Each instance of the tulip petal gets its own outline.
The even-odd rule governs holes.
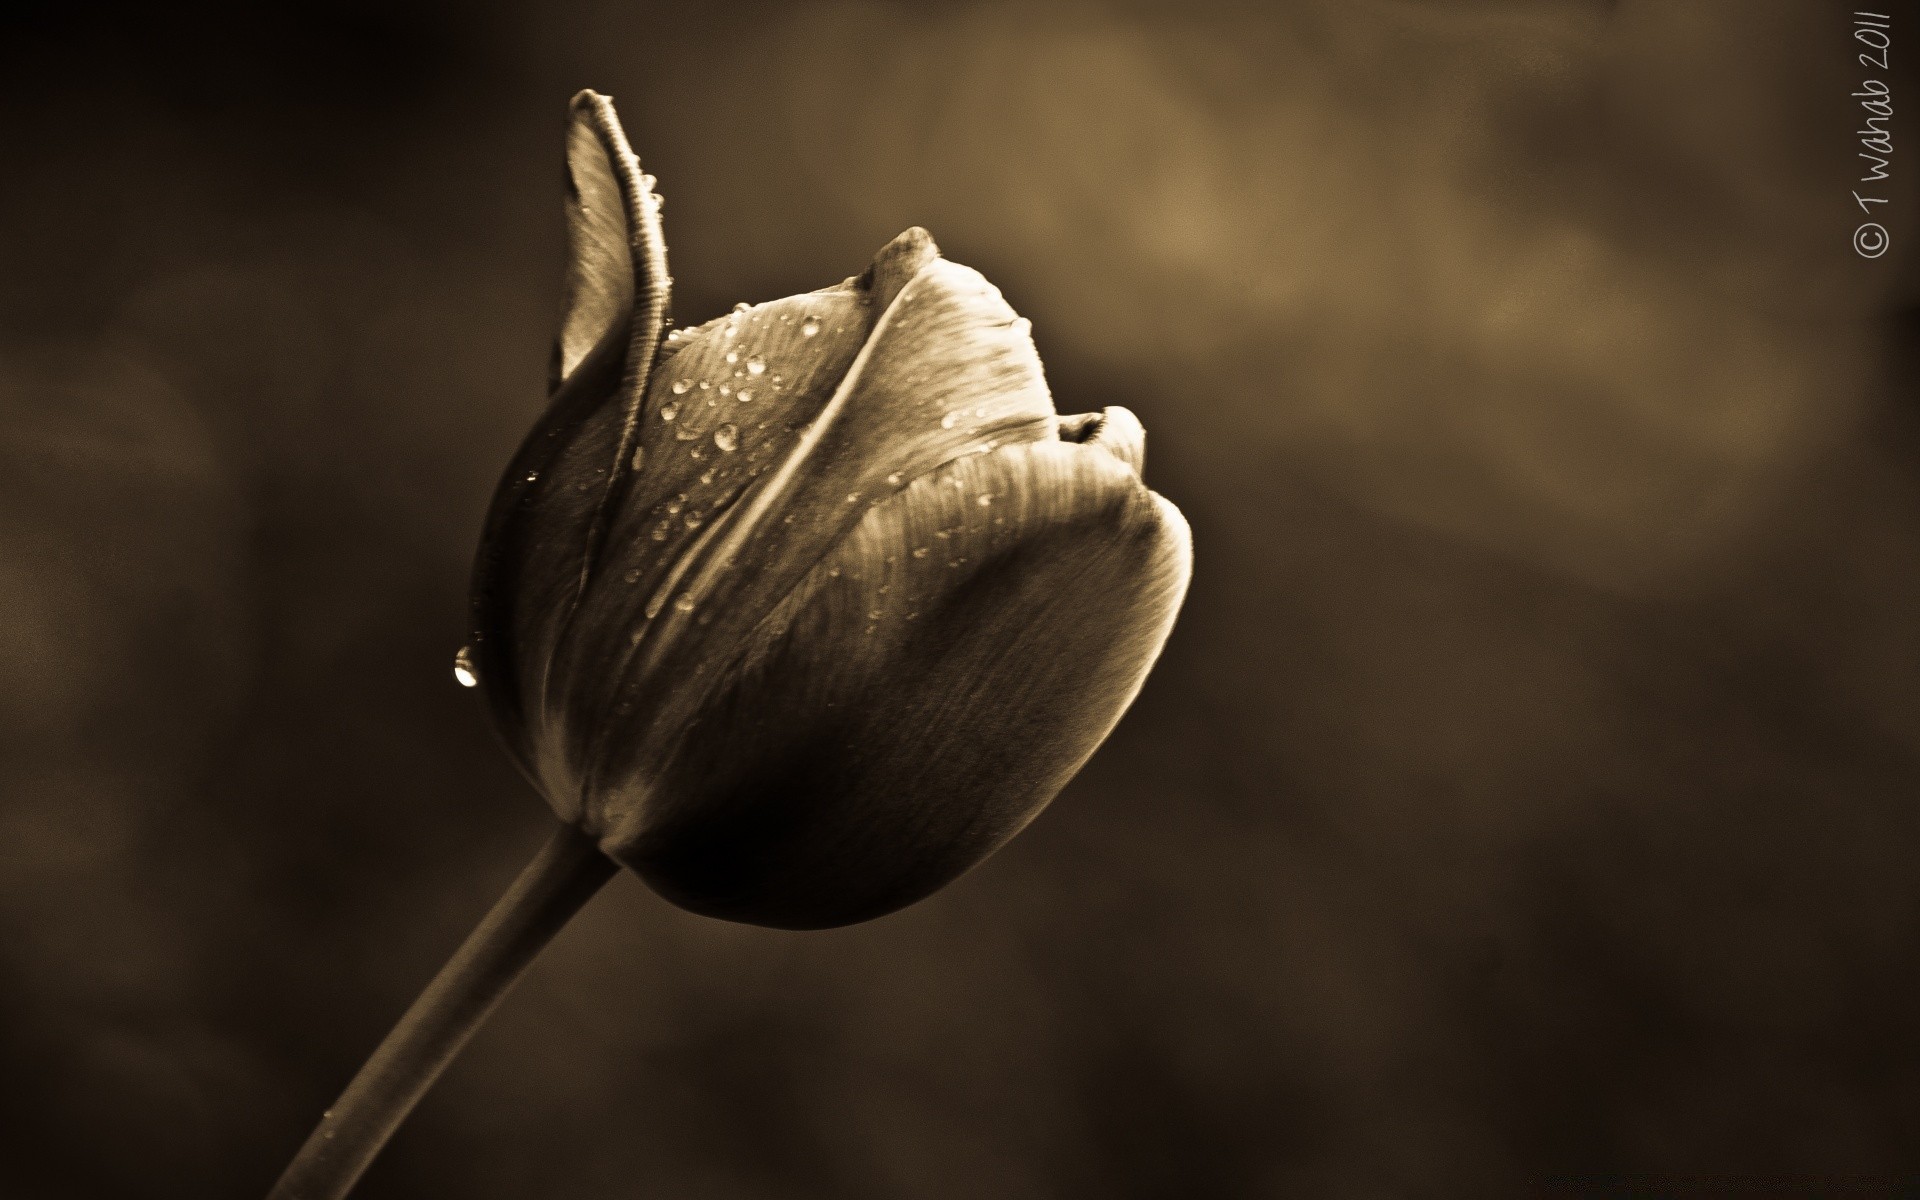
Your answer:
[[[585,90],[572,99],[567,161],[570,252],[565,315],[555,349],[551,401],[509,465],[491,505],[474,571],[471,646],[478,676],[502,732],[522,769],[541,783],[535,748],[549,719],[541,702],[553,649],[575,604],[605,525],[604,510],[631,455],[631,433],[665,319],[670,288],[658,205],[607,98]]]
[[[926,231],[913,229],[883,247],[868,270],[843,286],[751,308],[677,339],[681,346],[654,376],[638,433],[644,467],[629,480],[601,560],[550,675],[553,690],[542,702],[573,738],[561,757],[571,766],[551,776],[591,790],[592,741],[635,723],[667,721],[675,690],[655,681],[685,678],[713,666],[860,519],[866,509],[957,456],[1055,437],[1055,415],[1032,339],[998,291],[973,270],[941,259]],[[786,387],[753,389],[744,366],[758,358]],[[736,448],[716,463],[711,437],[725,425]],[[688,512],[720,529],[683,530]],[[570,797],[554,802],[570,813],[587,800]],[[742,405],[740,387],[755,392],[755,401]]]
[[[1166,637],[1188,581],[1191,543],[1179,511],[1148,491],[1121,458],[1088,447],[1048,441],[953,459],[872,508],[707,678],[682,681],[695,703],[655,735],[608,743],[590,813],[604,848],[679,905],[711,915],[788,928],[830,927],[879,915],[924,897],[983,858],[1036,815],[1101,742],[1134,696]]]

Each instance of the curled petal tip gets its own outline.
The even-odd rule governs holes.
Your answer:
[[[860,281],[872,296],[878,311],[888,306],[910,280],[929,264],[940,257],[939,250],[928,231],[915,225],[898,235],[878,251]]]
[[[1119,406],[1111,406],[1097,413],[1062,416],[1059,421],[1060,435],[1064,441],[1098,447],[1131,466],[1137,475],[1143,475],[1146,432],[1141,422],[1130,410]]]

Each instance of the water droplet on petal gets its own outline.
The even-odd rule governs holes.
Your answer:
[[[673,382],[671,386],[672,393],[676,395],[681,395],[688,391],[692,385],[692,381],[685,379],[680,379]]]
[[[731,311],[735,313],[742,313],[748,311],[751,306],[746,302],[737,302],[733,307]]]
[[[958,412],[948,412],[941,420],[940,424],[942,429],[952,429],[957,422],[959,416]]]
[[[993,495],[984,493],[976,498],[976,504],[981,507],[987,507],[993,502]]]
[[[683,518],[685,524],[688,529],[697,529],[703,522],[701,515],[695,512],[687,512]]]
[[[733,392],[731,386],[727,384],[722,384],[718,390],[720,395],[724,397],[729,395]]]
[[[1009,324],[1012,331],[1017,335],[1026,335],[1030,333],[1032,325],[1031,321],[1025,317],[1017,317]]]
[[[846,501],[848,503],[857,503],[860,498],[859,493],[855,492],[847,494]]]
[[[929,553],[928,548],[922,547],[912,550],[912,556],[916,559],[924,559]]]
[[[710,467],[707,471],[703,472],[699,478],[702,484],[711,484],[715,476],[715,470]]]
[[[737,351],[729,350],[724,357],[726,363],[731,364],[737,363],[740,357]]]
[[[868,614],[869,620],[877,621],[883,616],[882,611],[875,609],[877,610],[870,610]]]
[[[893,472],[886,477],[886,481],[889,485],[897,487],[901,485],[903,481],[903,475],[899,472]]]
[[[630,460],[631,471],[638,472],[643,469],[645,453],[643,445],[636,445]]]
[[[457,651],[453,665],[453,674],[460,686],[467,688],[477,687],[479,680],[470,647],[464,646]]]
[[[693,610],[695,606],[695,599],[689,594],[683,594],[675,601],[675,609],[681,612],[689,612]]]
[[[766,370],[766,362],[762,356],[756,354],[749,356],[746,363],[747,369],[751,375],[758,376],[764,374]]]
[[[670,401],[661,406],[660,415],[663,421],[671,422],[676,418],[680,410],[679,402]]]
[[[801,329],[802,335],[809,338],[818,334],[821,327],[819,319],[809,316],[802,321]]]
[[[717,448],[723,452],[732,452],[737,448],[738,431],[736,426],[730,423],[719,425],[713,432],[713,440]]]
[[[751,390],[742,388],[737,394],[737,399],[744,404],[753,400],[754,394]]]
[[[676,427],[675,432],[676,439],[682,441],[693,441],[701,436],[699,432],[685,425]]]
[[[625,572],[623,578],[628,583],[634,583],[639,580],[641,573],[638,568],[632,568]]]

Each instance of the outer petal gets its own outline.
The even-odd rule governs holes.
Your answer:
[[[669,288],[658,202],[627,143],[608,99],[586,90],[572,100],[567,157],[569,254],[565,313],[555,347],[551,402],[515,456],[496,491],[481,540],[473,581],[471,649],[496,722],[523,769],[539,779],[535,731],[547,721],[540,699],[554,644],[578,596],[619,470],[665,316]]]
[[[749,308],[698,332],[665,361],[649,388],[637,439],[639,469],[629,476],[603,553],[558,654],[545,701],[549,735],[565,742],[547,752],[548,797],[563,814],[597,824],[598,763],[623,756],[658,757],[672,748],[675,728],[692,716],[695,676],[720,669],[754,627],[872,506],[953,457],[997,444],[1054,439],[1055,418],[1038,357],[1022,322],[978,272],[943,260],[924,231],[912,229],[881,250],[867,274],[839,288]]]
[[[673,902],[709,915],[792,929],[838,925],[890,912],[938,889],[1011,837],[1050,800],[1112,729],[1156,658],[1184,593],[1190,569],[1190,535],[1176,508],[1146,490],[1124,461],[1099,449],[1052,441],[956,459],[867,511],[792,594],[740,641],[691,718],[674,728],[659,761],[615,742],[605,745],[602,845]]]

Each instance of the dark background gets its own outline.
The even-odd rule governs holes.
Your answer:
[[[1885,1195],[1920,1169],[1920,420],[1914,389],[1919,90],[1895,73],[1892,252],[1870,263],[1853,254],[1857,81],[1849,9],[1893,11],[1896,65],[1920,49],[1920,12],[1742,0],[1216,3],[634,5],[571,3],[111,11],[45,4],[0,29],[0,1197],[257,1197],[355,1066],[545,833],[545,815],[451,675],[474,536],[496,477],[539,405],[562,280],[561,155],[566,99],[584,85],[614,94],[645,167],[659,174],[682,320],[839,281],[914,222],[1029,314],[1063,412],[1126,403],[1152,431],[1148,478],[1192,519],[1198,566],[1187,610],[1135,709],[1051,812],[981,870],[907,913],[835,933],[779,934],[685,916],[623,877],[552,947],[369,1174],[363,1195],[390,1198],[1380,1197],[1614,1191]]]

